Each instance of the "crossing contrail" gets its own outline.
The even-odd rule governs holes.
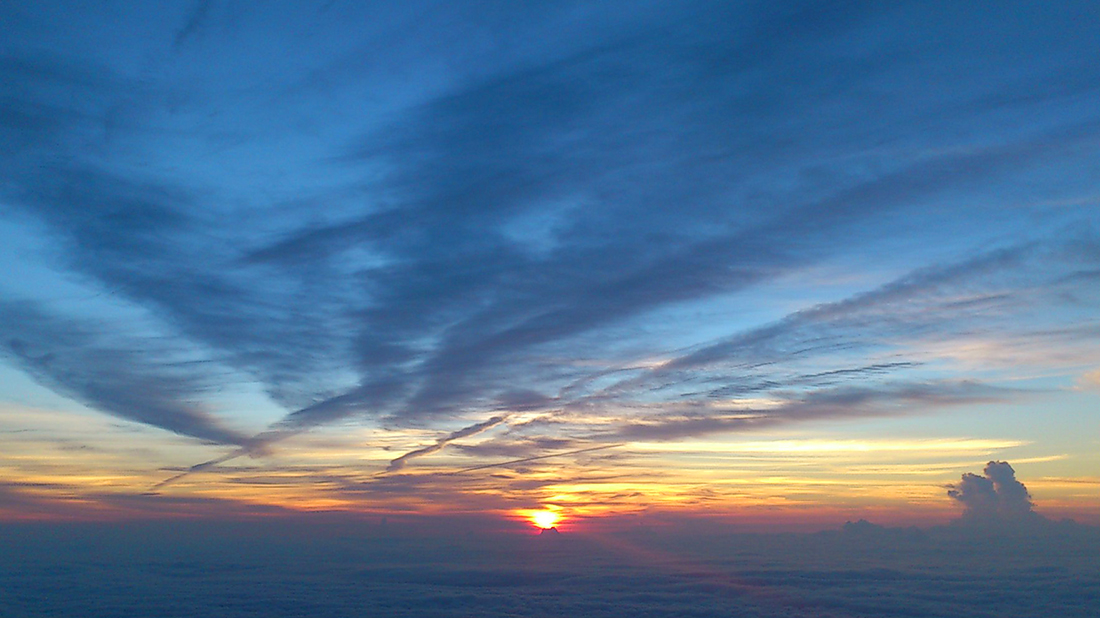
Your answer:
[[[602,450],[623,446],[627,443],[612,444],[569,451],[532,457],[490,464],[479,465],[462,469],[447,474],[456,475],[483,469],[498,467],[505,467],[540,460]]]
[[[408,460],[437,452],[443,449],[446,445],[455,440],[475,435],[492,428],[506,421],[509,416],[501,415],[489,419],[483,422],[458,430],[440,439],[433,445],[408,452],[391,461],[385,472],[390,473],[402,469]]]

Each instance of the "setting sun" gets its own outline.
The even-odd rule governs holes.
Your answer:
[[[530,520],[538,527],[545,529],[553,527],[560,519],[559,514],[548,510],[543,510],[539,511],[533,511],[530,515]]]

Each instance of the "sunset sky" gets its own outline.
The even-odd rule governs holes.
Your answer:
[[[948,488],[993,460],[1009,462],[1044,516],[1100,525],[1100,13],[1093,2],[499,2],[416,2],[5,2],[0,11],[0,521],[274,517],[320,512],[368,521],[459,517],[503,526],[541,516],[564,532],[696,518],[767,529],[817,530],[862,518],[889,525],[934,525],[959,517],[967,503]]]

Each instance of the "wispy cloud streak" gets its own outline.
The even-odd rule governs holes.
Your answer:
[[[192,401],[210,388],[210,378],[200,365],[172,362],[169,355],[146,342],[115,332],[101,332],[88,325],[44,313],[32,302],[0,302],[0,352],[17,363],[37,380],[90,406],[120,418],[157,427],[179,434],[219,444],[247,444],[251,441],[246,435],[223,426],[218,420]]]

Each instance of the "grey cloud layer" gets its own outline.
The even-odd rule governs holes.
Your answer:
[[[395,516],[387,525],[322,521],[179,522],[138,526],[16,527],[0,538],[0,587],[11,615],[84,615],[94,618],[122,615],[190,616],[215,614],[232,618],[258,614],[279,618],[309,614],[351,618],[368,612],[397,616],[522,616],[577,615],[604,617],[663,615],[844,618],[855,616],[957,617],[961,618],[1050,616],[1090,618],[1100,582],[1095,556],[1100,540],[1095,530],[1067,528],[1032,537],[975,539],[948,527],[915,534],[900,530],[848,527],[842,532],[775,535],[734,534],[720,528],[711,534],[685,533],[675,526],[597,537],[548,539],[516,534],[480,534],[452,520],[404,524]],[[49,593],[60,585],[66,595]]]

